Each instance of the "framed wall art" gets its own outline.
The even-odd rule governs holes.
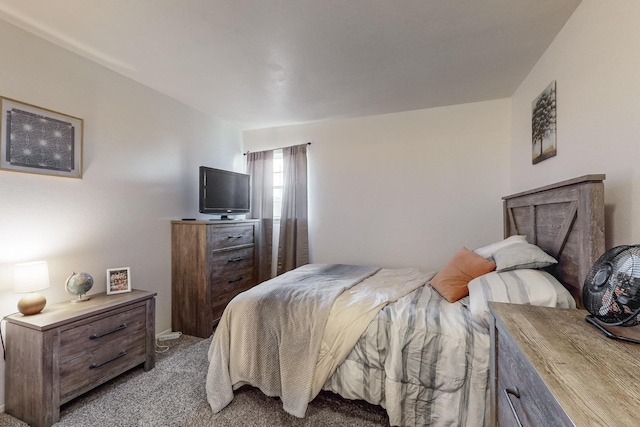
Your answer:
[[[5,170],[76,178],[82,178],[83,119],[78,118],[0,96],[1,117],[0,126],[0,169]]]
[[[130,267],[123,267],[121,268],[117,268],[107,269],[107,295],[131,292],[132,289],[131,284]]]
[[[556,156],[556,82],[552,81],[549,85],[532,103],[532,164],[536,164],[551,157]]]

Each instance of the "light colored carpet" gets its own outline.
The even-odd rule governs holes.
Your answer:
[[[208,363],[207,355],[210,339],[202,340],[192,337],[184,336],[174,342],[168,341],[172,348],[167,355],[159,354],[155,368],[147,373],[139,367],[61,407],[61,421],[55,427],[122,426],[269,426],[354,426],[359,427],[388,426],[388,417],[383,409],[363,402],[346,400],[328,392],[323,392],[309,405],[305,419],[299,419],[284,412],[279,399],[266,397],[257,389],[246,386],[236,391],[234,401],[219,413],[213,414],[206,400],[205,381]],[[0,413],[0,427],[21,427],[27,425],[7,414]]]

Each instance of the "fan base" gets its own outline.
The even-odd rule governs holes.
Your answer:
[[[587,315],[584,320],[593,325],[601,331],[606,337],[631,343],[640,344],[640,329],[636,326],[629,327],[619,326],[610,326],[600,321],[592,315]]]

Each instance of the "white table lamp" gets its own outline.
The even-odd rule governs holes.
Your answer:
[[[31,315],[39,313],[46,306],[46,298],[41,295],[34,292],[45,289],[50,287],[48,265],[46,261],[38,261],[34,262],[22,263],[14,265],[14,291],[17,293],[29,293],[21,298],[18,304],[18,310],[25,315]]]

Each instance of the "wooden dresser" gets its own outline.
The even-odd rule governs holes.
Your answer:
[[[113,295],[99,294],[89,295],[92,299],[81,303],[66,302],[48,305],[41,313],[30,316],[15,314],[7,318],[5,395],[6,399],[5,411],[35,427],[50,426],[59,420],[59,406],[99,385],[142,363],[147,371],[155,366],[155,293],[137,290],[131,292]]]
[[[172,329],[190,335],[206,338],[211,335],[229,301],[239,293],[257,285],[258,265],[257,253],[259,220],[220,220],[218,221],[172,221]]]
[[[640,425],[640,371],[638,367],[640,356],[640,346],[607,338],[592,326],[584,321],[587,311],[495,303],[490,303],[492,312],[490,374],[493,425],[518,426],[517,417],[523,426],[631,426]]]

